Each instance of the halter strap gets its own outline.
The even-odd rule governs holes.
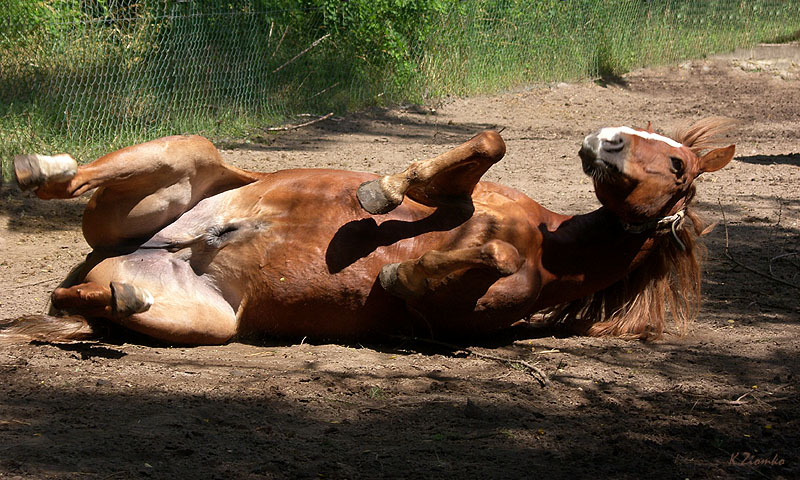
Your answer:
[[[622,226],[625,231],[630,233],[639,234],[651,231],[657,231],[669,228],[675,241],[678,245],[681,251],[685,251],[686,247],[677,234],[677,230],[681,228],[686,214],[685,207],[674,214],[658,219],[653,220],[640,224],[629,224],[623,222]]]

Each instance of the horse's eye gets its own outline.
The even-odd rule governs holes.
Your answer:
[[[670,157],[671,163],[671,172],[677,176],[681,176],[683,174],[685,167],[684,163],[682,159],[678,157]]]

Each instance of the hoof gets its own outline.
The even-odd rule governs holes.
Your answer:
[[[402,201],[402,197],[399,203],[393,200],[386,194],[381,185],[379,180],[373,180],[360,185],[357,191],[357,197],[362,208],[372,214],[384,214],[389,212],[396,208]]]
[[[389,293],[404,300],[415,300],[421,298],[422,294],[415,292],[410,289],[399,279],[398,272],[400,263],[391,263],[383,266],[379,276],[380,285]]]
[[[64,154],[53,156],[48,156],[33,154],[19,155],[14,157],[14,172],[17,185],[23,190],[33,189],[43,185],[48,182],[64,182],[69,180],[74,177],[77,172],[77,163],[71,156]]]
[[[120,317],[126,317],[137,313],[141,313],[146,311],[153,305],[154,301],[152,294],[146,290],[127,283],[115,282],[111,282],[110,287],[112,294],[111,308],[114,315]]]

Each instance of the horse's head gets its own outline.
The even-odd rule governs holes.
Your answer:
[[[665,330],[665,315],[669,310],[681,333],[696,315],[700,298],[702,244],[696,239],[708,230],[688,206],[694,191],[693,181],[702,173],[719,170],[731,161],[736,147],[714,148],[722,134],[732,126],[732,121],[719,118],[710,118],[699,121],[680,130],[670,138],[656,134],[649,128],[642,130],[625,127],[605,128],[586,137],[579,153],[586,173],[592,177],[597,197],[606,208],[618,216],[625,231],[636,234],[646,233],[653,241],[637,267],[627,273],[624,279],[585,298],[556,307],[550,313],[551,320],[564,323],[591,335],[614,335],[635,338],[658,338]],[[685,217],[689,218],[693,228],[681,228]],[[665,235],[652,235],[661,230]]]
[[[692,183],[701,173],[719,170],[729,163],[734,154],[734,145],[722,148],[713,149],[701,155],[703,150],[708,150],[713,138],[730,126],[730,122],[722,119],[707,119],[696,123],[676,135],[677,140],[653,133],[651,129],[641,130],[626,127],[604,128],[586,137],[579,153],[583,163],[583,169],[594,181],[596,194],[601,203],[616,213],[623,222],[631,224],[641,223],[676,213],[683,208],[692,191]]]

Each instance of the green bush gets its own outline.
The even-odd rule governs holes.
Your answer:
[[[517,85],[619,75],[634,68],[705,55],[763,41],[792,38],[800,31],[800,3],[775,0],[710,0],[705,2],[665,0],[338,0],[8,0],[0,13],[0,157],[7,172],[10,155],[26,151],[69,151],[85,159],[114,148],[168,134],[190,132],[216,137],[242,137],[268,125],[288,121],[297,113],[323,114],[404,101],[423,101],[444,96],[497,92]]]

